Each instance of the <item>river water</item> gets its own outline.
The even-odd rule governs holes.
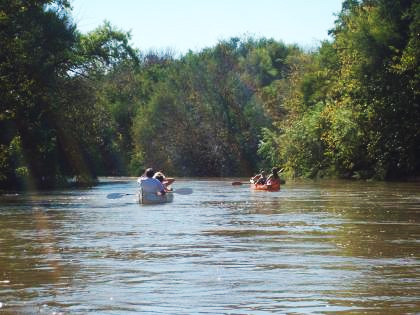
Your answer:
[[[133,178],[103,178],[100,185],[90,189],[59,191],[0,196],[0,314],[269,314],[420,314],[420,183],[385,183],[341,181],[289,182],[278,192],[252,192],[249,185],[231,186],[232,179],[181,179],[174,182],[173,189],[192,188],[193,193],[189,195],[175,194],[174,202],[162,205],[139,205],[135,199],[136,185]],[[120,198],[108,199],[108,194],[128,193]]]

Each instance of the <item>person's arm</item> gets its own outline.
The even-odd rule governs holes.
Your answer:
[[[257,181],[261,178],[261,174],[258,174],[256,175],[255,176],[251,178],[250,182],[253,183],[259,182]]]
[[[166,177],[162,183],[164,187],[166,192],[168,192],[172,191],[172,188],[170,186],[175,180],[174,178],[170,178]]]
[[[161,193],[159,194],[164,195],[166,192],[166,190],[164,186],[160,181],[156,179],[158,186],[159,192],[157,193]]]
[[[175,178],[170,178],[166,177],[164,180],[164,184],[169,185],[171,185],[175,180]]]

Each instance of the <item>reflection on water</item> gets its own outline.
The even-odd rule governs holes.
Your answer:
[[[332,181],[310,182],[288,182],[279,193],[254,192],[246,185],[233,187],[230,180],[178,180],[173,188],[188,187],[194,189],[191,195],[176,195],[173,204],[142,206],[136,203],[134,194],[115,199],[105,198],[112,193],[136,194],[135,179],[104,179],[100,185],[92,189],[18,195],[4,195],[0,197],[0,314],[60,313],[67,314],[80,313],[85,314],[167,313],[260,314],[270,313],[325,314],[375,313],[415,314],[420,312],[420,189],[417,183],[377,183]]]

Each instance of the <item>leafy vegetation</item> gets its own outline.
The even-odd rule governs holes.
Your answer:
[[[169,52],[140,52],[129,45],[130,35],[105,22],[90,34],[81,34],[71,19],[70,3],[65,0],[43,0],[35,1],[11,0],[0,4],[0,162],[0,189],[27,189],[57,187],[73,182],[84,185],[93,183],[99,175],[137,175],[150,165],[177,176],[228,176],[249,175],[259,168],[280,165],[293,177],[339,177],[397,179],[420,175],[420,108],[419,103],[420,5],[418,1],[400,0],[346,0],[331,31],[332,40],[323,42],[317,51],[310,52],[269,39],[237,38],[221,41],[214,47],[176,58]]]
[[[93,182],[105,164],[103,157],[112,152],[109,147],[113,140],[114,122],[109,112],[96,101],[97,81],[114,65],[130,57],[137,58],[126,42],[128,35],[117,31],[110,31],[109,24],[88,35],[79,34],[69,15],[69,4],[66,0],[48,1],[26,1],[15,0],[1,2],[0,7],[0,95],[1,102],[0,113],[0,187],[7,189],[53,187],[66,184],[70,178],[83,185]]]
[[[294,89],[297,96],[288,103],[289,119],[280,122],[280,131],[275,136],[280,145],[276,153],[280,162],[285,164],[290,174],[296,176],[340,176],[360,178],[397,179],[419,174],[419,161],[416,157],[420,153],[419,122],[419,50],[412,49],[419,46],[419,3],[415,1],[350,1],[343,2],[343,8],[332,31],[335,41],[324,43],[318,52],[313,55],[309,67],[303,62],[297,62],[304,69],[297,74]]]

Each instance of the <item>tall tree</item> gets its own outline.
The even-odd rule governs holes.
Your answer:
[[[42,182],[48,181],[57,171],[53,153],[56,148],[57,135],[52,125],[51,116],[55,109],[54,94],[59,84],[58,77],[64,75],[68,69],[68,62],[71,57],[73,46],[77,39],[75,28],[71,23],[68,17],[67,12],[70,4],[66,1],[26,1],[15,0],[11,1],[2,1],[0,5],[0,76],[0,97],[1,101],[0,118],[0,128],[2,132],[0,141],[1,151],[0,179],[3,184],[12,187],[22,183],[23,178],[32,179],[32,184],[36,186]],[[17,150],[8,150],[11,143]]]
[[[367,158],[370,162],[372,170],[378,178],[395,178],[419,172],[420,165],[416,157],[420,152],[420,135],[419,131],[420,111],[418,104],[419,89],[418,78],[418,69],[419,51],[412,50],[418,43],[418,37],[419,13],[419,1],[402,1],[376,0],[357,3],[352,3],[347,10],[343,10],[334,31],[336,48],[339,52],[342,65],[341,74],[343,85],[342,91],[351,97],[352,110],[359,112],[357,122],[361,131],[365,136],[365,144],[367,148]]]
[[[0,138],[0,188],[33,188],[50,187],[65,184],[69,177],[75,177],[79,182],[88,183],[93,181],[100,170],[102,159],[101,154],[109,149],[109,142],[112,142],[112,120],[108,113],[98,106],[95,97],[95,79],[120,61],[127,58],[135,60],[137,54],[128,44],[129,35],[114,29],[107,23],[95,32],[84,36],[78,33],[75,25],[71,23],[69,3],[64,0],[46,1],[34,1],[15,0],[1,2],[0,7],[0,83],[0,128],[2,132]]]
[[[331,175],[391,179],[420,174],[420,164],[417,158],[420,148],[420,109],[418,105],[419,87],[419,52],[418,48],[419,14],[419,1],[368,0],[364,1],[349,0],[343,2],[343,6],[332,32],[334,39],[331,43],[323,43],[320,50],[310,56],[311,62],[305,62],[306,57],[290,64],[292,70],[290,80],[292,92],[285,102],[287,111],[287,118],[278,124],[279,131],[266,131],[260,150],[266,156],[283,163],[293,176],[316,176]],[[269,146],[279,146],[277,153]]]

